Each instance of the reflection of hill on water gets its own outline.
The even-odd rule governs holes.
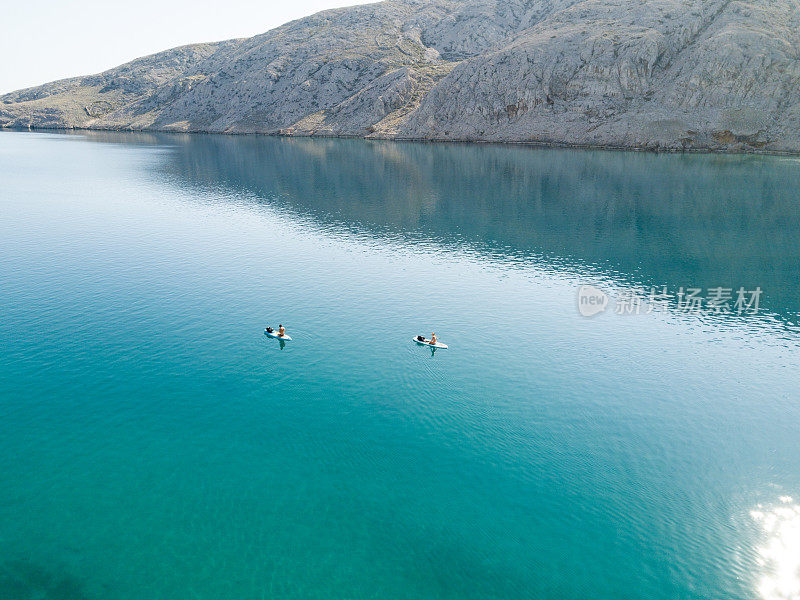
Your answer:
[[[308,215],[324,223],[333,222],[381,233],[422,235],[443,242],[467,243],[478,252],[543,256],[621,273],[643,283],[673,287],[762,286],[768,308],[793,319],[800,309],[795,287],[800,277],[800,161],[785,158],[744,156],[656,154],[548,149],[491,145],[403,143],[357,140],[211,136],[91,135],[101,141],[157,141],[175,146],[165,170],[195,187],[224,187],[276,200],[285,208]]]

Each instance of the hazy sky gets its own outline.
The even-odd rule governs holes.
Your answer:
[[[4,6],[0,35],[0,94],[62,78],[99,72],[138,57],[187,43],[215,41],[258,34],[291,20],[328,8],[367,3],[376,0],[262,0],[258,2],[237,0],[130,0],[124,3],[111,0],[53,0],[49,1],[21,0]]]

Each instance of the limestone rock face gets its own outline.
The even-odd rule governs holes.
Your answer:
[[[252,38],[182,47],[139,59],[101,74],[60,81],[0,96],[0,126],[267,133],[290,135],[346,135],[366,137],[534,142],[639,148],[800,151],[800,2],[796,0],[387,0],[380,3],[321,12]]]

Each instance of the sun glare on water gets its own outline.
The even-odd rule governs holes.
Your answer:
[[[758,566],[763,572],[757,583],[759,596],[765,600],[800,600],[800,507],[791,496],[780,496],[780,506],[766,507],[760,504],[749,514],[758,523],[766,537],[764,543],[757,548],[758,558]]]

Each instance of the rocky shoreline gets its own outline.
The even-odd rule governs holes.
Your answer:
[[[657,154],[708,154],[750,156],[778,156],[791,157],[800,156],[800,150],[782,150],[750,148],[672,148],[579,144],[564,142],[516,141],[502,141],[471,139],[450,139],[446,140],[429,138],[360,136],[339,134],[335,135],[323,134],[298,135],[274,133],[232,132],[219,132],[194,130],[178,132],[168,129],[124,130],[107,128],[53,127],[14,127],[0,126],[0,131],[19,132],[39,132],[112,133],[188,135],[258,136],[285,138],[348,139],[416,143],[447,144],[492,145],[573,150],[597,150],[613,152],[641,152]]]

